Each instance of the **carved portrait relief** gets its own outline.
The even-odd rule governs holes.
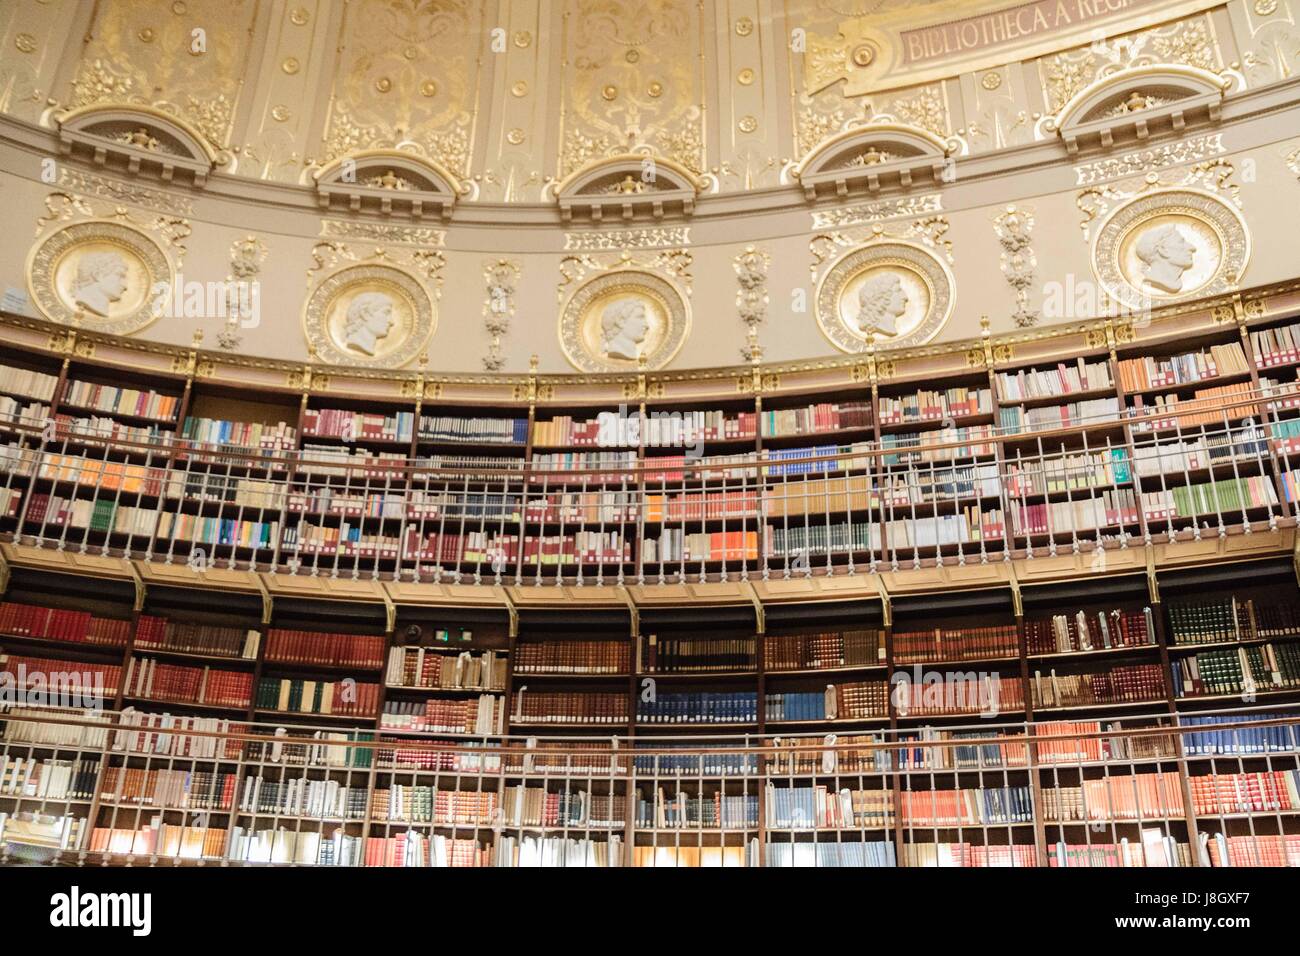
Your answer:
[[[928,249],[911,243],[893,240],[851,248],[832,263],[820,280],[816,302],[818,323],[824,335],[840,350],[849,353],[865,351],[870,335],[877,346],[892,347],[921,344],[936,336],[952,313],[955,286],[947,266]]]
[[[142,329],[164,313],[174,279],[174,266],[157,242],[143,232],[119,222],[92,220],[73,223],[52,233],[34,247],[28,263],[27,278],[33,302],[46,317],[55,322],[124,336]]]
[[[1243,216],[1233,205],[1216,195],[1185,187],[1141,194],[1113,210],[1098,230],[1092,252],[1092,268],[1105,291],[1124,309],[1141,313],[1155,306],[1185,298],[1221,294],[1237,287],[1248,263],[1251,239]]]
[[[559,333],[561,345],[571,364],[583,371],[625,371],[637,369],[643,356],[649,369],[661,368],[668,363],[681,347],[689,331],[690,317],[685,298],[673,283],[656,274],[631,270],[620,270],[595,276],[579,287],[569,298],[561,312]]]
[[[857,320],[859,329],[864,335],[869,332],[892,337],[898,334],[897,321],[905,314],[909,300],[897,272],[883,272],[862,283],[858,294],[859,310]]]
[[[390,264],[349,264],[333,271],[320,280],[310,292],[304,312],[304,331],[310,348],[321,361],[336,365],[399,368],[407,364],[423,350],[434,330],[435,315],[431,296],[417,278]]]

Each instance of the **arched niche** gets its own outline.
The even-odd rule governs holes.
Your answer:
[[[904,190],[917,186],[943,183],[947,171],[951,169],[954,147],[928,130],[897,122],[880,122],[861,125],[830,136],[814,147],[794,169],[792,175],[801,185],[808,200],[813,202],[820,196],[846,197],[855,192],[872,194],[890,190]]]
[[[1232,80],[1200,68],[1177,64],[1151,64],[1115,72],[1098,79],[1072,96],[1046,124],[1046,131],[1058,134],[1071,155],[1092,148],[1108,149],[1117,144],[1130,144],[1163,133],[1181,133],[1194,125],[1207,125],[1219,121],[1223,99]]]
[[[385,216],[404,215],[417,220],[429,214],[448,219],[462,188],[458,178],[436,162],[409,152],[391,149],[375,149],[357,152],[334,160],[313,173],[319,204],[325,210],[338,205],[356,213],[374,213]]]
[[[701,188],[700,178],[677,162],[655,155],[630,153],[595,161],[574,172],[554,188],[563,221],[585,218],[598,222],[608,218],[631,220],[641,216],[659,220],[673,216],[691,216]]]
[[[227,161],[228,157],[212,148],[197,129],[185,121],[155,108],[131,104],[112,105],[101,104],[76,109],[56,116],[60,149],[65,156],[82,159],[131,176],[151,176],[168,183],[179,182],[203,188],[211,171]]]

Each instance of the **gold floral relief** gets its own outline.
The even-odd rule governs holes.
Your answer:
[[[1182,64],[1217,72],[1223,67],[1216,36],[1208,15],[1202,14],[1158,27],[1096,42],[1040,59],[1039,67],[1050,111],[1056,112],[1074,95],[1095,81],[1122,69],[1160,63]]]
[[[665,156],[698,173],[705,168],[702,57],[703,26],[701,8],[690,0],[567,0],[564,13],[563,125],[561,133],[560,176],[565,176],[594,160],[631,151],[646,151]]]
[[[325,136],[324,161],[368,148],[407,148],[435,160],[459,175],[468,176],[478,102],[480,69],[477,60],[483,40],[485,6],[465,0],[357,0],[348,6],[340,42],[341,52]]]
[[[255,0],[191,0],[179,5],[167,0],[107,0],[96,5],[95,16],[67,104],[71,108],[103,103],[131,103],[151,106],[185,119],[197,128],[214,148],[223,149],[230,145],[231,127],[241,85],[248,72],[248,58],[253,47],[248,38],[259,6]]]

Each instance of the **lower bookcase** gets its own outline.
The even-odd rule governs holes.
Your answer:
[[[1257,707],[1117,719],[1083,719],[821,735],[666,738],[641,737],[440,739],[430,734],[271,724],[225,718],[10,708],[0,728],[0,851],[5,862],[123,865],[477,866],[1055,867],[1300,866],[1300,709]]]

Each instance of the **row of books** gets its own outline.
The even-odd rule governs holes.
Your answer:
[[[1007,462],[1001,484],[1009,495],[1015,497],[1066,492],[1075,490],[1108,487],[1132,481],[1132,469],[1126,448],[1117,447],[1089,453],[1070,453],[1031,459],[1019,457]]]
[[[1250,341],[1256,366],[1260,368],[1268,368],[1300,361],[1300,325],[1292,324],[1250,332]]]
[[[1172,603],[1168,607],[1173,643],[1183,645],[1247,641],[1300,635],[1300,605],[1275,601],[1257,602],[1250,598],[1243,600],[1234,595],[1229,600],[1216,602]]]
[[[757,829],[759,812],[758,796],[754,794],[729,795],[716,790],[711,793],[695,795],[680,791],[670,795],[660,786],[651,799],[643,798],[637,790],[635,827],[647,829],[725,829],[732,830]]]
[[[466,689],[505,691],[508,661],[504,655],[492,650],[481,651],[478,655],[466,650],[454,655],[436,649],[419,646],[396,646],[389,649],[385,682],[391,687],[462,690]]]
[[[775,786],[769,782],[764,789],[766,828],[793,830],[881,828],[892,826],[896,820],[892,789],[835,789],[824,785],[806,786]]]
[[[111,647],[124,647],[131,634],[131,621],[94,616],[89,612],[4,601],[0,603],[0,634]]]
[[[1259,814],[1263,813],[1300,810],[1300,770],[1292,769],[1188,776],[1188,783],[1194,811],[1197,815]]]
[[[74,760],[16,756],[0,753],[0,796],[4,796],[54,801],[89,800],[93,798],[100,769],[99,761],[95,759],[80,759]]]
[[[458,443],[511,444],[524,445],[528,439],[528,419],[508,418],[465,417],[442,415],[427,415],[421,414],[418,426],[418,438],[424,441]]]
[[[990,717],[1024,710],[1024,694],[1020,679],[993,675],[956,672],[942,676],[943,680],[909,680],[895,683],[890,693],[896,712],[902,717],[942,716],[966,714],[978,714]],[[895,678],[907,672],[896,672]]]
[[[369,413],[340,409],[307,409],[303,410],[301,418],[302,433],[306,437],[328,437],[339,438],[345,441],[366,441],[411,442],[414,430],[414,413],[399,411],[389,414]]]
[[[687,562],[755,560],[758,556],[758,530],[746,531],[688,532],[679,529],[663,528],[657,537],[642,538],[641,560],[647,563],[683,561]]]
[[[1119,414],[1119,399],[1115,397],[1104,397],[1056,406],[1026,407],[1017,405],[1000,408],[998,416],[998,426],[1003,433],[1013,435],[1028,432],[1069,428],[1117,419]]]
[[[257,709],[300,714],[311,714],[359,717],[365,719],[373,718],[378,709],[379,688],[376,684],[358,682],[350,679],[337,682],[271,678],[263,677],[258,681],[255,705]]]
[[[127,666],[122,692],[129,698],[242,709],[249,707],[254,675],[245,671],[226,671],[205,666],[197,667],[163,663],[155,658],[133,656]]]
[[[1104,672],[1081,674],[1058,675],[1054,669],[1045,673],[1036,669],[1030,680],[1031,696],[1034,708],[1077,707],[1117,703],[1141,702],[1165,699],[1165,684],[1160,664],[1140,664],[1116,667]]]
[[[1118,364],[1118,375],[1121,386],[1126,393],[1199,381],[1216,377],[1249,372],[1250,366],[1239,343],[1231,342],[1226,344],[1211,346],[1208,352],[1202,351],[1185,353],[1164,358],[1144,357],[1120,360]]]
[[[272,424],[260,422],[247,422],[187,416],[183,423],[179,437],[194,444],[224,448],[244,448],[268,450],[283,450],[295,448],[297,443],[297,429],[283,421]]]
[[[627,725],[629,715],[627,694],[623,693],[600,692],[532,691],[525,686],[518,689],[512,696],[510,711],[512,724],[606,724]]]
[[[797,408],[764,410],[759,416],[762,437],[778,437],[809,434],[817,434],[848,429],[866,428],[872,426],[872,407],[870,402],[847,402],[843,403],[819,403]]]
[[[1260,416],[1260,406],[1242,402],[1254,396],[1254,386],[1249,381],[1227,385],[1195,390],[1191,399],[1181,399],[1175,395],[1155,395],[1149,403],[1140,394],[1135,396],[1129,408],[1129,417],[1142,420],[1133,422],[1132,428],[1135,433],[1169,431],[1183,429],[1188,430],[1207,425],[1228,429],[1232,423],[1243,418]]]
[[[0,365],[0,391],[27,398],[48,402],[53,399],[58,380],[58,375],[43,373],[36,370]]]
[[[1175,697],[1188,697],[1212,695],[1242,694],[1250,699],[1259,692],[1300,687],[1300,645],[1289,643],[1262,645],[1203,651],[1177,659],[1172,666]]]
[[[181,401],[180,397],[144,390],[102,385],[70,379],[67,383],[61,402],[75,407],[147,418],[165,422],[174,421],[179,411]]]
[[[173,620],[153,615],[141,615],[137,619],[133,650],[165,651],[250,660],[256,659],[261,634],[255,629],[205,624]]]
[[[122,806],[138,806],[190,810],[226,810],[232,806],[237,774],[225,771],[107,766],[103,769],[99,783],[101,803]]]
[[[278,628],[271,628],[266,636],[265,660],[275,662],[366,669],[377,669],[384,664],[386,639],[381,635],[330,633]]]
[[[1032,822],[1034,818],[1031,788],[1025,784],[999,787],[968,788],[956,790],[904,790],[899,793],[899,809],[904,827],[990,826]]]
[[[117,692],[123,669],[118,665],[58,660],[7,653],[0,649],[0,674],[8,676],[11,689],[39,699],[42,694],[51,698],[37,703],[58,706],[54,701],[63,694],[86,700],[86,707],[96,704],[103,705],[105,697],[111,697]],[[78,706],[75,702],[64,706]]]
[[[1185,814],[1181,776],[1175,771],[1158,771],[1083,780],[1081,786],[1043,786],[1041,793],[1043,819],[1050,822],[1159,820],[1180,818]]]
[[[879,396],[880,423],[885,425],[992,414],[994,402],[991,390],[986,387],[968,388],[961,385],[941,390],[922,389],[915,393],[898,397]]]
[[[856,629],[851,631],[784,635],[768,635],[763,638],[764,667],[767,672],[825,669],[883,664],[885,660],[885,632],[881,629]]]
[[[1020,370],[1013,372],[997,372],[995,377],[1000,399],[1007,401],[1022,401],[1113,388],[1113,382],[1109,360],[1089,362],[1080,356],[1073,364],[1059,363],[1053,368]]]
[[[239,808],[242,812],[250,814],[313,818],[321,820],[355,820],[364,819],[371,792],[364,786],[349,786],[334,778],[312,779],[304,777],[291,777],[287,779],[273,779],[263,774],[244,776]]]
[[[698,723],[718,724],[757,723],[757,694],[749,691],[725,692],[658,693],[648,700],[642,695],[637,698],[636,721],[641,724]]]
[[[625,675],[631,672],[631,647],[624,641],[565,639],[539,642],[521,642],[516,645],[514,653],[514,673],[519,674],[596,674]]]
[[[1151,609],[1147,607],[1140,611],[1114,609],[1108,612],[1100,611],[1090,614],[1080,610],[1072,614],[1056,614],[1049,618],[1034,618],[1025,621],[1027,652],[1032,655],[1044,655],[1081,652],[1117,648],[1155,646],[1155,630]]]
[[[54,416],[55,429],[49,438],[57,443],[68,442],[91,444],[118,442],[125,444],[156,445],[168,432],[160,425],[136,426],[123,423],[113,418],[104,416],[76,416],[61,414]],[[166,459],[168,451],[160,449],[154,455],[155,460]],[[144,453],[139,448],[134,453]]]
[[[653,673],[692,673],[722,671],[752,671],[757,665],[757,640],[754,636],[727,638],[692,637],[688,638],[662,637],[651,633],[646,640],[644,663],[645,671]]]
[[[506,714],[504,699],[501,695],[481,694],[476,698],[454,699],[431,699],[420,703],[392,700],[385,701],[381,724],[384,731],[421,733],[460,734],[482,736],[504,734]],[[442,755],[430,749],[408,745],[397,749],[393,758],[395,765],[424,766],[430,757],[441,759]],[[524,697],[523,688],[516,695],[517,702]],[[577,699],[585,695],[571,695]]]
[[[960,661],[975,659],[1016,658],[1019,652],[1018,629],[1013,625],[996,625],[955,629],[938,627],[923,631],[895,631],[892,638],[893,662],[898,663]]]

